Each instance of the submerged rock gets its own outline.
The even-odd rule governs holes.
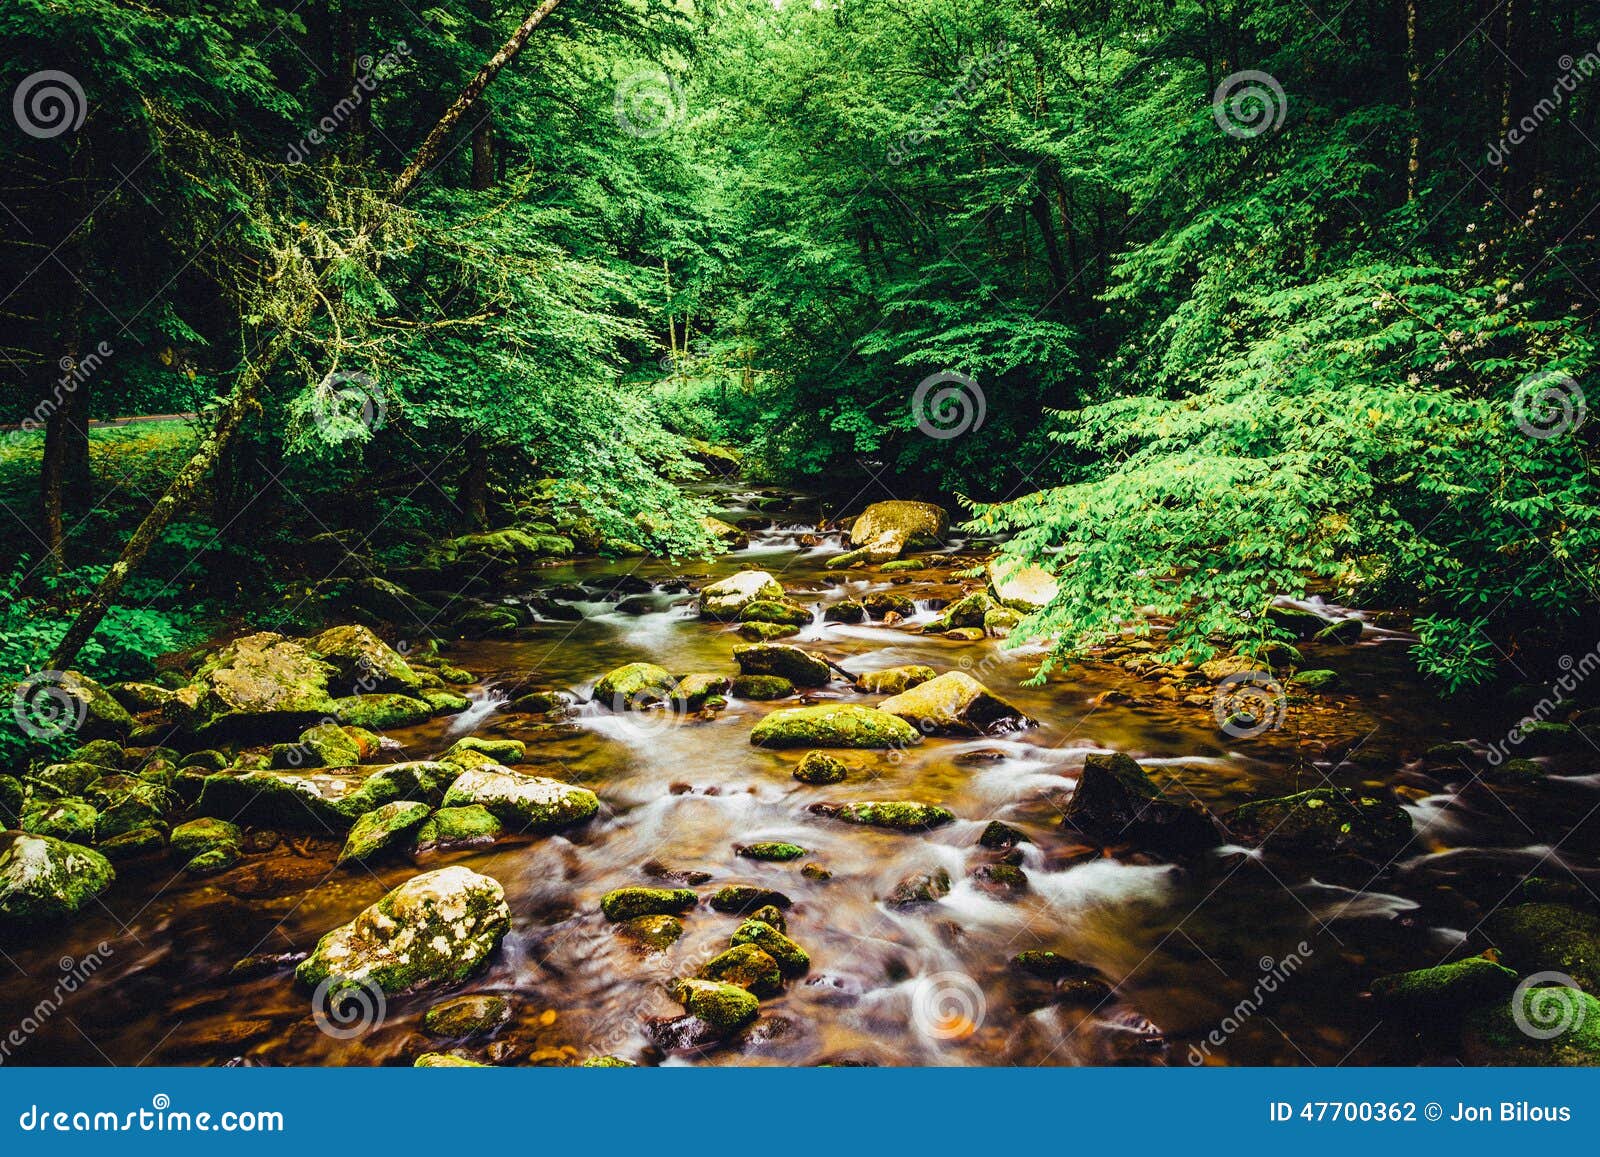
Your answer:
[[[488,958],[510,927],[510,915],[500,882],[457,865],[413,877],[350,921],[323,936],[310,956],[295,969],[298,981],[314,987],[328,981],[330,995],[371,985],[389,994],[463,980]]]
[[[783,587],[766,571],[750,570],[737,573],[703,588],[698,597],[699,613],[706,618],[733,619],[748,604],[757,600],[778,600],[784,597]]]
[[[784,644],[758,643],[733,648],[733,656],[743,675],[766,675],[782,677],[797,686],[817,687],[825,685],[832,677],[832,669],[825,661],[798,647]]]
[[[949,810],[939,806],[907,801],[876,801],[840,804],[826,803],[813,804],[810,809],[814,813],[854,824],[881,827],[898,831],[923,831],[954,821],[956,817]]]
[[[1226,817],[1229,832],[1241,842],[1278,854],[1305,859],[1353,856],[1380,864],[1390,862],[1412,839],[1412,820],[1399,805],[1367,795],[1333,788],[1319,788],[1293,795],[1244,804]]]
[[[880,710],[852,705],[823,705],[810,707],[781,709],[764,718],[752,731],[751,742],[757,746],[884,749],[910,746],[921,742],[922,735],[904,720]]]
[[[964,672],[952,671],[915,686],[882,702],[877,709],[907,720],[925,734],[981,735],[1024,723],[1027,719],[1020,710],[996,696],[981,683]]]
[[[549,832],[588,820],[598,812],[599,800],[592,791],[551,779],[526,775],[501,767],[484,767],[466,770],[453,782],[444,797],[444,806],[451,807],[479,804],[514,831]]]
[[[1217,846],[1221,841],[1212,820],[1203,812],[1169,798],[1151,780],[1134,759],[1122,753],[1089,754],[1075,791],[1064,810],[1064,819],[1079,830],[1102,839],[1140,844],[1164,851],[1193,852]]]
[[[25,921],[53,919],[71,915],[109,888],[116,878],[110,863],[102,854],[85,847],[45,836],[16,832],[0,832],[0,919]]]
[[[424,1030],[434,1036],[455,1039],[488,1036],[509,1023],[512,1017],[511,1005],[506,998],[496,995],[467,995],[443,1001],[430,1007],[423,1019]]]

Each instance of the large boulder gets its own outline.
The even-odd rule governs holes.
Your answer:
[[[855,519],[850,532],[850,543],[854,548],[852,560],[880,563],[897,558],[909,547],[935,547],[943,544],[948,528],[948,514],[940,507],[929,503],[901,500],[891,500],[870,505]]]
[[[27,735],[43,737],[69,736],[79,741],[125,736],[135,724],[133,717],[109,691],[94,680],[76,671],[39,673],[12,686],[10,704],[17,723]]]
[[[294,733],[334,714],[334,701],[328,687],[336,672],[331,665],[316,657],[304,644],[270,632],[261,632],[237,638],[204,661],[193,685],[196,692],[193,716],[197,731],[208,736],[258,737]]]
[[[556,557],[568,557],[574,553],[575,545],[572,539],[564,535],[516,528],[504,529],[460,536],[440,543],[423,559],[423,566],[453,575],[476,576],[488,571],[500,571],[537,565],[543,560]]]
[[[743,675],[775,675],[786,679],[796,686],[824,686],[832,676],[832,668],[825,661],[794,645],[771,643],[757,643],[734,647],[733,656]]]
[[[1123,753],[1088,754],[1076,788],[1063,813],[1067,822],[1088,835],[1114,842],[1126,842],[1172,852],[1194,852],[1217,846],[1221,841],[1211,818],[1185,800],[1174,800],[1153,782],[1135,760]]]
[[[415,694],[421,689],[425,681],[398,652],[391,648],[365,626],[345,625],[328,629],[308,640],[308,649],[333,667],[338,690],[344,693],[378,693],[389,692]]]
[[[1028,720],[1019,709],[991,693],[983,684],[964,672],[952,671],[912,687],[882,702],[877,709],[906,720],[926,734],[983,735],[1025,724]]]
[[[751,744],[782,749],[791,747],[889,749],[910,746],[921,742],[922,734],[899,717],[875,709],[853,705],[823,705],[808,707],[779,709],[760,721],[752,731]]]
[[[0,833],[0,920],[46,920],[71,915],[107,889],[116,877],[109,861],[95,850],[49,837],[12,831]]]
[[[749,604],[758,600],[781,600],[784,596],[782,585],[764,570],[741,571],[701,589],[698,601],[699,611],[702,616],[721,619],[732,619]]]
[[[993,598],[1003,606],[1024,614],[1037,612],[1053,601],[1058,591],[1058,582],[1050,572],[1037,565],[1020,565],[1014,561],[997,557],[987,562],[986,572]]]
[[[459,865],[422,874],[399,886],[350,921],[322,936],[313,952],[296,969],[296,979],[310,986],[326,985],[331,997],[348,990],[375,987],[389,994],[461,981],[483,964],[510,928],[510,914],[500,882]]]
[[[1390,862],[1413,838],[1412,818],[1397,804],[1368,795],[1331,788],[1318,788],[1293,795],[1252,802],[1237,808],[1224,819],[1231,835],[1241,843],[1300,860],[1324,860],[1351,857],[1382,865]]]
[[[599,801],[593,792],[552,779],[522,774],[505,767],[492,765],[466,770],[450,786],[443,800],[445,807],[480,805],[513,832],[549,832],[588,820],[598,811]]]
[[[221,773],[205,777],[193,813],[262,825],[319,831],[344,831],[361,815],[392,801],[408,799],[438,802],[446,786],[460,774],[460,769],[444,762],[412,761],[378,767],[316,770],[302,773],[263,770],[241,774]]]
[[[634,710],[664,702],[671,698],[677,681],[671,673],[658,665],[646,662],[634,662],[609,671],[596,682],[592,697],[594,701],[610,707],[614,710]]]

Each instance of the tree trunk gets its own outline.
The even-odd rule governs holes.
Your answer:
[[[1411,129],[1409,138],[1406,186],[1406,201],[1409,205],[1415,199],[1420,167],[1420,128],[1419,91],[1421,75],[1417,49],[1417,21],[1416,0],[1405,0],[1405,17],[1406,39],[1405,61]]]
[[[54,651],[50,665],[59,671],[68,667],[95,630],[131,575],[176,514],[189,504],[203,479],[222,455],[247,413],[256,405],[256,397],[275,363],[287,352],[293,333],[309,319],[313,306],[310,298],[300,304],[292,321],[273,335],[241,372],[232,391],[220,407],[213,428],[127,542],[116,563],[107,572]],[[390,201],[397,203],[415,186],[439,155],[447,138],[500,70],[519,54],[534,30],[561,0],[545,0],[522,21],[504,45],[486,62],[431,129],[409,163],[390,187]],[[385,216],[380,212],[355,238],[351,250],[360,250],[381,227]]]

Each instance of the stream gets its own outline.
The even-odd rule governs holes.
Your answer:
[[[1307,665],[1339,671],[1340,690],[1292,701],[1280,729],[1244,741],[1221,734],[1210,710],[1152,695],[1152,685],[1116,662],[1079,663],[1027,687],[1040,648],[918,634],[937,606],[975,584],[949,562],[983,552],[956,539],[921,572],[825,571],[841,539],[818,535],[815,500],[798,497],[744,548],[708,563],[578,561],[540,574],[569,610],[507,638],[442,644],[443,655],[475,675],[469,711],[392,733],[386,760],[434,756],[464,734],[528,741],[527,771],[592,788],[602,801],[594,821],[553,836],[503,838],[489,848],[334,869],[341,838],[261,835],[241,867],[193,880],[167,865],[123,870],[117,887],[68,926],[1,941],[0,1026],[37,1020],[6,1064],[406,1065],[438,1044],[422,1031],[422,1014],[445,995],[492,992],[510,997],[515,1018],[489,1041],[465,1046],[465,1055],[499,1064],[568,1064],[607,1053],[648,1064],[1117,1065],[1410,1063],[1435,1059],[1383,1020],[1362,993],[1375,974],[1438,963],[1473,940],[1482,913],[1532,873],[1597,884],[1597,841],[1582,821],[1600,800],[1592,762],[1521,796],[1422,767],[1420,752],[1447,739],[1500,736],[1500,723],[1443,701],[1414,674],[1404,625],[1369,623],[1358,644],[1307,646]],[[753,748],[749,732],[777,703],[733,700],[712,718],[613,712],[584,700],[597,677],[622,664],[647,659],[675,672],[732,672],[736,627],[695,617],[693,587],[750,565],[769,571],[817,618],[791,639],[855,674],[908,663],[968,672],[1032,717],[1034,726],[984,738],[932,738],[902,752],[839,752],[854,770],[844,783],[809,787],[790,776],[802,752]],[[1158,782],[1177,782],[1216,815],[1249,800],[1335,783],[1393,795],[1413,817],[1418,839],[1379,879],[1290,874],[1235,846],[1181,867],[1132,848],[1100,849],[1060,823],[1088,752],[1131,753]],[[286,969],[229,977],[242,957],[298,952],[419,871],[458,862],[503,884],[514,926],[487,969],[454,989],[391,997],[366,1032],[326,1031]],[[810,952],[811,971],[762,1004],[762,1020],[732,1043],[704,1051],[666,1049],[653,1023],[682,1014],[663,986],[721,951],[739,918],[698,907],[668,950],[645,953],[601,917],[600,896],[626,884],[663,884],[682,872],[706,873],[701,894],[727,883],[754,883],[789,895],[788,934]],[[942,803],[959,820],[923,835],[844,825],[811,813],[811,803],[877,799]],[[998,819],[1020,830],[1025,891],[1006,894],[972,873],[1000,855],[977,844],[986,823]],[[825,622],[826,605],[887,589],[915,598],[919,613],[893,626]],[[1018,952],[1047,948],[1093,970],[1107,987],[1087,1000],[1011,965]],[[554,686],[579,702],[569,723],[551,729],[505,709],[512,694]],[[939,901],[899,909],[883,902],[902,878],[943,868],[954,885]],[[785,840],[806,848],[804,860],[772,864],[737,857],[736,845]],[[33,1011],[61,977],[94,957],[95,974],[42,1018]],[[726,519],[747,519],[772,491],[719,489]],[[838,680],[808,698],[877,703]],[[1280,976],[1260,1010],[1237,1014],[1265,974]]]

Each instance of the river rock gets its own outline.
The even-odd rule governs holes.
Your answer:
[[[172,830],[169,845],[173,857],[184,864],[184,871],[194,875],[209,875],[224,871],[236,865],[243,858],[242,847],[243,833],[237,825],[221,819],[205,817],[184,823]]]
[[[882,619],[891,614],[905,618],[917,613],[914,601],[908,597],[897,593],[880,591],[867,594],[861,601],[866,612],[875,619]]]
[[[988,562],[985,569],[994,600],[1013,611],[1030,614],[1041,610],[1055,598],[1059,588],[1056,578],[1047,570],[1035,564],[1021,565],[1013,560],[996,557]]]
[[[796,646],[771,643],[757,643],[733,648],[733,657],[744,675],[773,675],[787,679],[796,686],[811,687],[824,686],[832,677],[832,669],[825,661]]]
[[[344,831],[362,814],[392,801],[410,798],[436,803],[444,786],[461,774],[460,769],[447,764],[423,760],[368,769],[332,769],[306,772],[258,771],[241,774],[221,773],[205,777],[194,811],[198,815],[233,819],[278,828],[305,829],[322,832]]]
[[[502,824],[482,805],[473,804],[459,807],[441,807],[426,819],[416,831],[411,850],[416,854],[490,845],[503,832]]]
[[[522,762],[526,757],[526,745],[523,741],[514,739],[498,739],[476,736],[468,736],[457,740],[440,760],[448,763],[452,755],[466,751],[470,751],[487,756],[494,762],[503,765],[508,765]]]
[[[331,715],[340,723],[374,732],[414,725],[444,711],[465,709],[469,702],[462,697],[448,694],[438,703],[433,702],[434,692],[423,692],[427,699],[401,694],[359,694],[337,699],[332,704]]]
[[[753,701],[770,701],[788,697],[794,694],[794,686],[788,679],[773,675],[742,675],[731,680],[730,691],[735,698]]]
[[[235,639],[205,659],[192,685],[195,695],[193,714],[198,733],[234,737],[254,737],[294,733],[334,714],[334,701],[328,687],[336,672],[331,665],[314,655],[305,644],[271,632],[259,632]]]
[[[82,673],[68,670],[64,672],[42,673],[13,685],[7,698],[19,725],[28,719],[48,732],[74,735],[80,740],[108,739],[128,735],[136,721],[123,706],[105,687]]]
[[[621,922],[648,915],[674,915],[690,911],[698,902],[698,896],[692,890],[632,886],[612,890],[602,897],[601,908],[607,919],[613,922]]]
[[[767,906],[785,909],[791,907],[791,900],[781,892],[750,885],[726,885],[715,892],[709,899],[708,904],[716,911],[735,914],[746,914]]]
[[[738,613],[738,620],[744,624],[758,623],[775,624],[794,627],[806,626],[812,619],[812,611],[788,599],[756,599],[745,605]]]
[[[895,885],[886,901],[890,907],[903,908],[935,902],[949,894],[952,885],[948,872],[941,868],[930,872],[915,873],[902,879]]]
[[[358,625],[344,625],[330,628],[307,640],[307,648],[332,668],[333,677],[329,687],[342,693],[393,693],[415,694],[423,687],[423,677],[397,652],[366,627]]]
[[[1600,1001],[1588,992],[1564,987],[1536,987],[1520,991],[1521,1008],[1514,1011],[1511,1000],[1495,999],[1481,1005],[1467,1016],[1462,1035],[1462,1058],[1467,1064],[1481,1066],[1600,1067]],[[1541,1035],[1531,1035],[1526,1028],[1535,1027]]]
[[[616,668],[602,676],[595,684],[592,699],[615,710],[636,710],[665,702],[672,697],[677,680],[664,668],[648,662],[635,662]]]
[[[929,503],[901,500],[890,500],[869,505],[851,524],[850,539],[854,558],[873,563],[882,563],[897,558],[909,547],[936,547],[943,543],[948,530],[948,516],[943,508]],[[832,565],[840,565],[837,558]]]
[[[1066,822],[1090,835],[1112,841],[1124,841],[1164,851],[1184,853],[1215,847],[1222,841],[1208,815],[1170,797],[1155,785],[1135,760],[1123,753],[1089,754],[1075,792],[1063,811]]]
[[[0,832],[0,919],[21,921],[48,920],[71,915],[109,888],[116,877],[109,861],[101,854],[86,847],[45,836],[16,832]]]
[[[428,818],[432,810],[427,804],[414,801],[395,801],[363,814],[356,820],[336,861],[338,865],[364,862],[399,844]]]
[[[705,618],[733,619],[748,604],[757,600],[778,600],[784,597],[783,587],[766,571],[751,570],[738,572],[701,589],[698,599],[699,612]]]
[[[704,516],[701,520],[702,526],[725,551],[745,550],[750,544],[749,536],[741,529],[728,523],[710,516]]]
[[[952,671],[915,686],[880,703],[877,709],[905,719],[925,734],[981,735],[1025,723],[1026,718],[1021,711],[992,693],[981,683],[964,672]]]
[[[981,590],[969,593],[947,606],[938,617],[924,626],[924,633],[949,633],[954,631],[975,630],[980,633],[973,638],[982,638],[987,618],[996,609],[1005,610],[993,601],[986,591]],[[956,636],[966,638],[970,636]]]
[[[1229,831],[1237,841],[1294,859],[1325,859],[1352,856],[1383,865],[1389,862],[1412,841],[1412,818],[1396,804],[1368,795],[1331,788],[1319,788],[1292,795],[1244,804],[1224,818]]]
[[[38,768],[28,778],[28,783],[34,790],[35,798],[52,798],[81,795],[102,777],[112,773],[112,769],[96,764],[80,761],[71,761],[46,765]]]
[[[758,947],[777,963],[779,970],[785,977],[794,978],[803,975],[810,967],[810,956],[801,946],[785,934],[782,927],[760,917],[763,911],[759,910],[741,923],[730,939],[733,945],[751,944]],[[781,913],[777,913],[778,919],[782,920]]]
[[[865,618],[866,612],[865,605],[860,601],[853,599],[846,598],[831,604],[825,609],[823,618],[827,622],[852,623],[860,623]]]
[[[551,779],[520,774],[505,767],[484,767],[466,770],[451,785],[444,797],[444,805],[452,807],[480,804],[513,831],[549,832],[588,820],[599,810],[599,800],[592,791]]]
[[[736,846],[735,853],[740,857],[767,862],[784,862],[800,858],[806,855],[806,849],[794,844],[780,841],[769,841]]]
[[[903,665],[865,673],[856,678],[855,688],[863,693],[897,695],[936,678],[937,673],[930,667],[923,665]]]
[[[701,979],[679,979],[672,984],[672,995],[691,1015],[705,1022],[721,1035],[728,1035],[754,1020],[759,1013],[759,1000],[751,992],[731,984]]]
[[[1518,984],[1517,972],[1481,956],[1475,956],[1445,964],[1408,972],[1379,976],[1369,986],[1373,997],[1395,1015],[1414,1020],[1424,1020],[1440,1014],[1458,1013],[1467,1008],[1507,996]]]
[[[510,927],[510,915],[500,882],[458,865],[422,874],[397,887],[353,919],[323,936],[310,956],[296,968],[297,980],[312,987],[328,982],[330,995],[374,985],[389,994],[464,980],[489,957]]]
[[[691,710],[699,710],[707,706],[708,700],[725,697],[731,690],[732,680],[725,676],[709,673],[691,673],[682,677],[676,685],[674,695]]]
[[[617,930],[618,934],[643,952],[663,952],[681,937],[684,929],[683,921],[670,913],[638,916],[622,921]]]
[[[853,824],[880,827],[898,831],[924,831],[954,821],[954,814],[940,806],[907,801],[870,801],[841,804],[821,803],[811,805],[811,812]]]
[[[1491,941],[1498,946],[1505,960],[1524,974],[1545,971],[1559,972],[1570,976],[1590,994],[1600,994],[1600,918],[1567,905],[1552,903],[1524,903],[1497,909],[1484,919],[1484,929]]]
[[[272,768],[287,769],[354,766],[377,752],[382,744],[378,736],[362,728],[345,726],[334,723],[324,723],[305,730],[293,744],[277,744],[271,750],[270,760]]]
[[[458,997],[439,1002],[428,1009],[423,1018],[423,1030],[436,1037],[459,1039],[490,1036],[511,1021],[513,1015],[510,1003],[504,996],[472,994]]]
[[[412,1067],[419,1068],[482,1067],[493,1067],[483,1063],[449,1053],[429,1052],[424,1052],[415,1061]]]
[[[740,637],[754,643],[763,643],[800,634],[801,627],[762,621],[742,622],[737,629]]]
[[[74,797],[65,797],[52,800],[35,800],[24,808],[20,823],[21,830],[33,834],[52,838],[72,844],[90,844],[94,842],[99,815],[98,810],[84,800]]]
[[[775,960],[757,945],[747,943],[734,945],[710,960],[701,969],[699,975],[701,979],[736,985],[759,997],[774,996],[782,992],[782,976]]]
[[[843,762],[821,751],[811,751],[804,756],[794,770],[793,777],[800,782],[815,785],[825,785],[843,781],[847,775],[847,767]]]
[[[898,717],[876,709],[853,705],[820,705],[776,710],[759,722],[751,733],[751,742],[757,746],[882,749],[907,747],[921,742],[922,736],[915,728]]]

